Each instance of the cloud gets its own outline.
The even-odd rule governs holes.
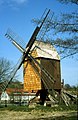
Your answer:
[[[19,9],[20,7],[21,6],[26,4],[28,0],[0,0],[0,6],[4,6],[8,7],[12,9]]]
[[[18,4],[22,4],[27,2],[27,0],[12,0],[10,1],[14,2]]]
[[[22,4],[27,2],[29,0],[0,0],[0,4],[6,4],[4,3],[8,4],[12,3],[12,4],[16,3],[17,4]]]

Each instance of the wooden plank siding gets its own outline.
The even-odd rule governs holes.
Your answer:
[[[24,73],[23,71],[24,75],[23,73],[24,77],[24,91],[31,92],[36,92],[41,89],[41,79],[39,74],[37,73],[40,73],[40,68],[36,65],[33,63],[34,62],[29,59],[28,59],[24,61]],[[35,57],[37,56],[37,52],[35,50],[32,52],[32,56]],[[37,58],[38,62],[41,62],[38,60]]]
[[[45,75],[42,70],[41,71],[37,65],[36,65],[30,60],[29,59],[24,62],[24,90],[28,92],[37,92],[39,90],[44,88],[43,83],[42,85],[41,79],[45,81],[46,81],[48,88],[45,89],[54,89],[58,91],[61,89],[61,82],[60,67],[60,61],[58,60],[54,60],[42,58],[37,58],[36,60],[40,62],[40,63],[48,72],[53,78],[54,83],[50,82],[49,83],[48,75]]]
[[[60,88],[61,90],[61,78],[60,65],[60,61],[58,60],[48,59],[42,58],[41,61],[41,65],[47,70],[50,75],[50,77],[51,75],[53,79],[51,80],[55,82],[53,83],[48,81],[50,81],[50,80],[47,75],[45,75],[42,71],[41,74],[41,78],[45,79],[49,84],[48,87],[48,89],[52,89],[52,88],[58,91]]]
[[[41,89],[41,81],[39,76],[36,72],[32,66],[30,62],[32,61],[28,60],[25,62],[24,63],[24,90],[28,92],[34,92],[40,89]]]
[[[49,59],[46,55],[46,57],[39,57],[38,51],[37,49],[33,49],[31,53],[32,56],[39,62],[41,66],[47,70],[45,71],[49,71],[48,72],[53,78],[53,82],[55,83],[50,82],[49,77],[48,75],[44,74],[44,72],[40,69],[38,65],[28,58],[26,58],[26,60],[24,62],[23,68],[24,68],[23,72],[24,80],[24,91],[31,92],[37,92],[39,90],[44,89],[44,87],[47,89],[54,89],[58,91],[62,90],[61,89],[61,77],[60,64],[60,60],[58,59],[54,59],[52,58],[51,60],[51,56]],[[44,84],[45,81],[47,84],[47,88]],[[43,44],[42,48],[45,44],[41,43],[42,46]],[[49,51],[49,46],[48,49]],[[57,53],[56,55],[58,55]]]

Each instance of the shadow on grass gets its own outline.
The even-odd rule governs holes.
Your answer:
[[[35,119],[29,119],[32,120],[77,120],[77,116],[73,115],[74,116],[67,116],[69,117],[64,116],[56,117],[58,116],[53,117],[43,118],[35,118],[37,119],[33,118]],[[23,120],[24,120],[24,119],[23,118]],[[26,120],[26,119],[25,118],[25,120]]]
[[[51,107],[45,106],[47,107],[40,105],[42,106],[35,106],[35,108],[30,108],[29,108],[27,104],[26,106],[20,105],[22,106],[18,105],[7,105],[7,107],[4,106],[6,105],[0,105],[0,111],[4,110],[2,111],[6,110],[13,111],[18,111],[16,112],[20,111],[24,112],[22,111],[27,112],[29,112],[33,110],[34,109],[37,111],[40,110],[45,112],[49,111],[47,112],[51,112],[56,111],[54,112],[58,111],[62,111],[60,112],[64,111],[68,111],[71,110],[69,111],[73,110],[77,111],[77,105],[66,106],[64,105],[60,105],[57,107]]]

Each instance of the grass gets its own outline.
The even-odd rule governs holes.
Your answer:
[[[17,105],[19,106],[13,105],[9,105],[6,107],[2,105],[0,105],[0,111],[8,110],[11,111],[22,111],[29,112],[33,110],[34,109],[37,111],[40,110],[45,112],[50,111],[50,112],[57,111],[69,111],[73,110],[77,111],[77,105],[73,105],[69,106],[61,105],[54,107],[50,107],[46,106],[46,107],[41,105],[34,107],[36,108],[29,108],[28,105],[24,106],[21,106]]]
[[[15,120],[43,120],[41,119],[46,120],[77,120],[77,105],[73,105],[69,106],[68,107],[64,105],[60,105],[56,107],[45,107],[41,105],[41,106],[39,105],[34,108],[30,108],[26,105],[27,106],[21,106],[17,105],[19,106],[13,105],[8,105],[6,108],[4,105],[0,105],[0,120],[12,120],[10,119]]]

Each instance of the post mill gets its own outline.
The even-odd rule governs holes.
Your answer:
[[[25,48],[24,48],[20,42],[19,38],[9,29],[5,35],[23,54],[21,58],[17,64],[12,72],[11,77],[8,81],[5,82],[1,89],[3,90],[1,91],[5,91],[6,89],[13,79],[13,78],[18,70],[21,66],[23,63],[23,68],[24,86],[24,91],[30,93],[36,93],[36,95],[40,95],[40,99],[42,102],[43,105],[45,100],[46,100],[47,96],[49,96],[49,98],[52,102],[52,100],[58,101],[55,98],[55,94],[60,95],[61,93],[61,78],[60,61],[60,57],[57,52],[55,48],[49,43],[45,42],[45,41],[43,42],[41,38],[38,41],[37,38],[38,34],[42,31],[40,30],[44,31],[43,30],[42,28],[46,25],[43,25],[47,22],[46,21],[49,16],[50,10],[46,11],[41,18],[41,21],[36,28],[33,33],[28,43]],[[41,33],[40,35],[42,36]]]

